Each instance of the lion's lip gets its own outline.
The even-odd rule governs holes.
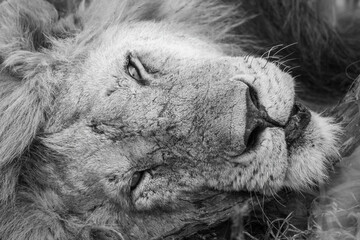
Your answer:
[[[291,115],[289,119],[284,128],[285,134],[285,139],[289,147],[290,146],[296,141],[294,140],[296,140],[300,138],[309,124],[311,119],[311,114],[309,110],[301,104],[299,103],[295,103],[291,113]]]

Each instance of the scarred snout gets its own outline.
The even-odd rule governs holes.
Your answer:
[[[278,128],[282,131],[287,127],[289,120],[297,111],[291,111],[294,107],[294,98],[293,79],[287,74],[282,72],[274,65],[268,64],[269,72],[254,72],[252,67],[263,66],[264,62],[260,59],[253,60],[250,67],[248,63],[239,58],[235,65],[233,59],[225,58],[220,61],[208,61],[201,65],[201,78],[192,77],[200,73],[190,72],[189,77],[182,81],[176,82],[177,86],[171,89],[169,98],[174,104],[167,104],[167,110],[171,111],[171,116],[175,116],[178,128],[187,125],[182,129],[192,128],[196,130],[183,132],[177,135],[196,142],[201,141],[201,145],[206,148],[204,152],[218,153],[233,156],[238,156],[254,146],[262,132],[268,128]],[[292,121],[292,128],[298,127],[300,122],[304,123],[301,130],[305,128],[308,121],[298,119],[303,117],[309,118],[311,113],[296,116],[296,124]],[[214,72],[214,69],[224,69],[220,72]],[[185,104],[192,102],[190,106]]]

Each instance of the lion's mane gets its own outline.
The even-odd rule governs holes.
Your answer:
[[[360,66],[354,63],[359,57],[359,45],[354,36],[350,36],[349,31],[339,32],[329,23],[318,17],[309,0],[270,0],[242,1],[200,1],[196,0],[186,1],[143,0],[135,1],[110,1],[105,5],[103,1],[95,1],[88,7],[88,2],[84,1],[74,9],[68,9],[66,16],[59,18],[58,12],[52,4],[42,0],[9,0],[0,2],[0,181],[0,235],[2,240],[38,239],[90,239],[96,236],[96,227],[68,218],[63,201],[51,189],[55,168],[46,167],[46,163],[59,161],[56,152],[43,146],[40,140],[47,137],[40,134],[49,121],[57,121],[49,114],[52,110],[52,103],[60,86],[52,82],[52,69],[61,67],[61,63],[76,59],[80,62],[86,49],[96,45],[96,36],[110,26],[120,22],[152,20],[161,22],[165,19],[173,23],[177,27],[215,41],[221,49],[231,55],[250,54],[267,57],[270,61],[274,61],[285,71],[290,71],[294,76],[298,76],[299,94],[306,100],[314,100],[321,104],[329,98],[329,93],[336,93],[337,97],[343,96]],[[105,212],[100,211],[89,217],[102,220],[105,227],[117,223],[112,219],[108,219]],[[50,52],[53,47],[60,48],[73,40],[75,48],[66,48],[62,54]],[[47,72],[47,77],[37,75],[38,71]],[[119,234],[114,231],[110,231],[114,240]]]

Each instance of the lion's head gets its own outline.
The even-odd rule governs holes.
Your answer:
[[[231,14],[231,6],[220,6],[215,0],[205,4],[193,0],[185,4],[141,1],[143,5],[134,3],[117,3],[113,2],[109,10],[95,15],[96,4],[83,13],[81,31],[77,25],[69,36],[53,34],[54,25],[49,25],[46,33],[54,35],[45,39],[46,44],[33,51],[16,49],[3,55],[1,86],[7,91],[1,90],[1,118],[7,120],[0,133],[3,172],[11,173],[4,177],[3,189],[9,188],[13,180],[15,187],[14,200],[18,207],[1,210],[2,235],[12,239],[21,235],[11,230],[14,225],[25,226],[28,236],[59,234],[71,238],[85,236],[77,230],[92,226],[107,226],[135,239],[160,236],[182,224],[207,219],[199,212],[201,201],[210,203],[227,200],[229,206],[244,201],[247,192],[255,191],[264,194],[273,194],[284,187],[303,189],[325,179],[327,162],[336,155],[336,134],[339,128],[328,119],[308,110],[295,100],[294,79],[267,60],[249,55],[228,45],[213,37],[223,21],[204,21],[196,27],[194,18],[186,22],[188,8],[195,8],[200,12],[212,7],[218,11],[213,19],[221,18],[225,14]],[[15,219],[19,212],[26,212],[26,221]],[[52,222],[30,223],[31,217]],[[18,19],[23,16],[10,11],[11,18]],[[4,2],[0,7],[6,10],[8,2]],[[26,229],[28,225],[37,226],[34,230]],[[61,24],[61,31],[70,31]],[[4,36],[11,42],[12,35]],[[8,4],[22,3],[15,0]]]

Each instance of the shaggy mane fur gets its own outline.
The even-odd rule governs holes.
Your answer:
[[[44,168],[43,162],[57,161],[56,154],[42,146],[41,139],[47,138],[42,131],[45,125],[52,121],[56,121],[50,114],[53,100],[57,95],[61,82],[52,82],[52,70],[60,66],[72,72],[81,71],[75,67],[77,62],[82,63],[87,48],[92,48],[98,44],[97,37],[109,27],[134,21],[163,21],[173,24],[174,29],[185,30],[207,39],[214,39],[224,51],[232,55],[250,53],[261,56],[267,56],[269,61],[274,61],[283,69],[298,77],[300,95],[306,100],[316,100],[319,104],[328,101],[329,93],[336,91],[338,98],[344,94],[357,74],[360,66],[357,62],[360,58],[359,43],[347,32],[340,32],[317,16],[309,0],[288,0],[224,1],[212,0],[206,1],[192,0],[186,1],[176,0],[166,1],[162,0],[110,1],[94,1],[90,4],[84,1],[74,9],[61,13],[61,19],[54,5],[42,0],[9,0],[0,2],[0,174],[0,235],[2,240],[36,239],[97,239],[97,228],[111,229],[111,239],[121,239],[121,235],[111,228],[113,223],[99,210],[88,218],[103,219],[104,226],[90,226],[67,218],[64,204],[52,188],[49,178],[56,169]],[[312,88],[314,94],[307,95]]]

